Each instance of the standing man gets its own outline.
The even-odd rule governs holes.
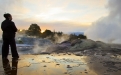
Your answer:
[[[1,28],[3,32],[2,38],[3,38],[2,52],[2,56],[3,60],[5,57],[6,59],[9,53],[9,44],[11,48],[12,57],[14,58],[17,58],[18,60],[19,56],[16,48],[15,37],[15,35],[17,31],[17,29],[13,21],[12,22],[12,18],[11,14],[7,13],[4,14],[5,20],[2,22],[1,27]]]

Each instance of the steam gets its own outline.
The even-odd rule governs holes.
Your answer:
[[[56,44],[53,43],[47,39],[41,39],[37,41],[35,41],[33,51],[34,54],[36,54],[44,52],[51,52],[51,50],[55,50],[56,48]],[[64,41],[67,41],[69,39],[69,35],[63,34],[61,35],[63,36],[58,36],[56,33],[54,37],[55,39],[55,43],[60,43]],[[49,50],[48,51],[48,49],[49,49]]]
[[[121,9],[120,11],[121,5],[120,6],[121,0],[109,0],[107,6],[107,7],[109,11],[109,15],[105,17],[100,18],[99,20],[91,24],[93,25],[88,29],[86,30],[85,35],[87,35],[88,38],[91,39],[98,41],[97,40],[99,41],[103,41],[107,43],[120,43],[121,45]]]
[[[34,42],[34,44],[33,53],[36,54],[44,52],[46,52],[46,49],[50,46],[54,44],[49,40],[47,39],[41,39],[39,40]]]
[[[33,53],[37,54],[38,53],[45,52],[49,45],[43,44],[45,45],[41,46],[38,44],[40,43],[36,41],[34,45],[33,52]]]
[[[54,36],[55,40],[56,43],[60,43],[64,41],[67,41],[69,39],[69,35],[63,34],[61,35],[63,36],[58,36],[57,34]]]

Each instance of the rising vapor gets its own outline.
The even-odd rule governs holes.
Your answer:
[[[93,25],[85,31],[85,36],[86,34],[88,38],[91,39],[95,40],[96,41],[103,41],[109,43],[120,43],[121,45],[121,9],[120,11],[121,7],[121,0],[109,0],[107,6],[108,12],[109,10],[109,15],[105,17],[100,18],[99,20],[91,24]]]

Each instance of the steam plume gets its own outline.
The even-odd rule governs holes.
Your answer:
[[[120,5],[121,1],[121,0],[109,0],[107,6],[107,7],[109,11],[109,15],[105,17],[100,18],[99,20],[91,24],[93,25],[88,29],[87,29],[85,33],[89,39],[97,40],[99,41],[103,41],[109,43],[121,43],[121,12],[120,7],[121,9],[121,3]]]

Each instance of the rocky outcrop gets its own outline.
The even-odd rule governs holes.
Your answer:
[[[107,44],[99,41],[95,41],[88,39],[77,39],[71,42],[67,41],[65,41],[59,44],[53,45],[49,47],[48,47],[46,51],[49,52],[59,52],[70,51],[74,52],[72,51],[80,51],[88,49],[94,49],[99,48],[105,50],[106,49],[110,49],[110,45]]]
[[[71,44],[72,45],[70,49],[72,51],[73,50],[77,50],[75,51],[79,50],[82,50],[91,48],[95,48],[96,46],[96,42],[88,39],[87,40],[83,39],[79,39],[72,41]]]

